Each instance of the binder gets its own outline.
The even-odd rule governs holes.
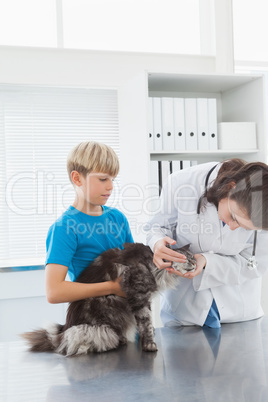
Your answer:
[[[148,122],[149,140],[149,150],[152,151],[154,150],[154,145],[153,128],[153,99],[154,98],[150,97],[148,99]]]
[[[162,105],[162,124],[163,146],[163,150],[168,151],[173,151],[174,149],[174,123],[173,102],[173,98],[163,97],[161,101]]]
[[[185,120],[186,150],[197,150],[198,143],[197,142],[197,114],[196,99],[194,98],[185,98]]]
[[[155,185],[159,185],[158,170],[158,161],[154,160],[150,160],[150,184]]]
[[[217,106],[215,97],[210,99],[208,99],[208,118],[209,138],[209,150],[217,150],[218,148],[218,144],[217,123]]]
[[[174,98],[174,130],[175,146],[175,150],[182,151],[186,150],[185,135],[185,120],[184,103],[184,99],[182,98]]]
[[[185,169],[191,167],[191,161],[189,160],[183,160],[182,163],[183,169]]]
[[[190,165],[191,167],[194,166],[198,165],[198,161],[190,161]]]
[[[170,161],[163,160],[162,162],[161,160],[162,177],[162,185],[164,185],[167,180],[169,175],[170,175],[171,171],[170,170]]]
[[[198,146],[198,150],[209,150],[209,144],[208,123],[208,100],[205,98],[198,98],[197,101],[197,134]]]
[[[177,172],[178,171],[182,169],[182,161],[177,160],[173,160],[171,163],[171,173]]]
[[[146,205],[148,213],[153,215],[158,211],[160,203],[159,198],[160,191],[159,187],[158,166],[158,161],[152,160],[150,162],[150,199],[148,203]]]
[[[154,150],[157,151],[162,151],[163,149],[162,135],[161,108],[161,98],[157,97],[153,97],[153,132]]]

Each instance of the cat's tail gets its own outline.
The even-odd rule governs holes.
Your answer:
[[[80,324],[82,325],[72,326],[62,333],[61,340],[60,344],[55,352],[61,353],[67,356],[83,354],[90,352],[103,352],[117,348],[122,341],[117,334],[109,325],[92,326],[85,324]]]
[[[21,334],[20,336],[24,338],[28,342],[31,351],[41,352],[56,351],[60,344],[61,338],[61,333],[64,325],[56,324],[52,324],[49,328],[45,329],[39,329],[34,331]]]
[[[22,334],[21,335],[28,342],[31,351],[44,352],[53,351],[67,356],[83,354],[90,352],[104,352],[118,347],[119,343],[123,343],[126,339],[121,339],[115,331],[108,325],[92,326],[84,324],[73,326],[62,332],[63,326],[56,324],[47,329],[42,329]]]

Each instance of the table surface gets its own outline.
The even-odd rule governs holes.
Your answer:
[[[242,323],[224,324],[220,330],[199,327],[161,328],[156,330],[156,340],[159,348],[157,353],[143,352],[138,341],[109,352],[67,358],[53,353],[30,353],[23,341],[7,342],[0,343],[0,402],[75,401],[79,402],[88,401],[120,402],[137,401],[177,401],[188,402],[206,401],[211,402],[246,401],[251,402],[268,401],[268,316],[257,320]]]

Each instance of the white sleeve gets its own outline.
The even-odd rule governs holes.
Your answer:
[[[202,253],[205,257],[207,261],[206,267],[201,275],[199,275],[193,278],[193,285],[195,290],[199,291],[225,285],[239,285],[248,280],[260,277],[267,273],[268,273],[268,231],[258,231],[256,249],[256,255],[257,267],[250,269],[248,266],[248,260],[251,256],[252,248],[245,244],[245,249],[240,254],[233,256],[220,255],[218,254]],[[253,233],[252,235],[252,243],[253,241]]]

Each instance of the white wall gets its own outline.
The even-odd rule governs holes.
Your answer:
[[[0,342],[5,341],[18,340],[21,333],[30,331],[46,325],[52,322],[64,323],[66,314],[67,304],[65,303],[54,305],[47,303],[45,293],[45,274],[43,270],[36,271],[14,272],[0,273]]]
[[[135,202],[127,201],[122,205],[123,211],[130,220],[136,241],[143,241],[144,238],[140,230],[141,226],[147,219],[142,210],[142,199],[138,200],[137,186],[141,190],[143,200],[146,196],[146,188],[149,181],[149,150],[147,140],[147,117],[146,113],[148,89],[147,76],[148,72],[171,72],[175,73],[186,72],[203,72],[207,73],[215,71],[215,58],[208,56],[188,56],[133,53],[92,51],[80,50],[7,47],[0,46],[0,83],[78,87],[97,88],[114,88],[118,90],[119,127],[120,139],[121,167],[120,171],[122,186],[132,185],[133,189],[129,188],[125,195],[136,197]]]

